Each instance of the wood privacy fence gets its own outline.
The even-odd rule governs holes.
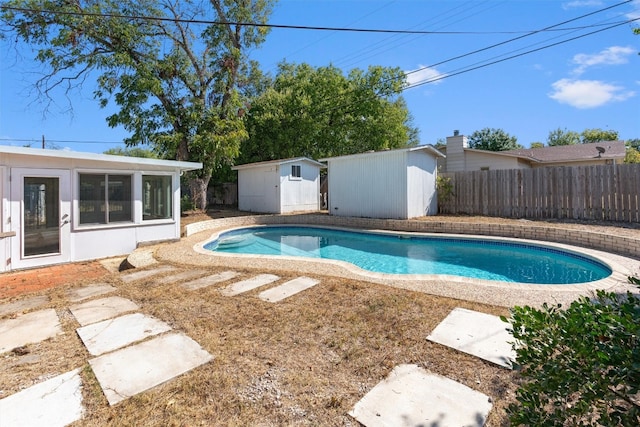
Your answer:
[[[439,187],[439,212],[445,214],[459,214],[538,219],[570,219],[640,222],[640,164],[624,164],[622,165],[607,165],[568,167],[547,167],[532,169],[518,169],[441,173],[441,180],[452,192],[450,197],[446,198],[447,188]]]

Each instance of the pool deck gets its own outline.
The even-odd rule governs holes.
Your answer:
[[[128,261],[133,267],[143,267],[156,263],[163,263],[215,268],[252,270],[263,273],[273,273],[284,270],[311,276],[332,276],[374,283],[447,297],[509,307],[516,305],[540,306],[544,303],[566,305],[580,296],[591,295],[597,288],[619,293],[631,292],[638,293],[639,289],[628,283],[627,276],[638,275],[640,263],[638,259],[606,251],[546,241],[517,238],[518,242],[542,243],[562,249],[576,251],[582,254],[594,257],[608,264],[614,273],[606,279],[585,284],[571,285],[536,285],[489,281],[445,275],[394,275],[368,272],[341,261],[255,255],[241,255],[221,254],[206,250],[202,246],[223,231],[233,228],[265,224],[297,224],[346,227],[344,218],[307,215],[272,216],[257,215],[232,218],[216,219],[193,224],[185,230],[187,235],[178,242],[139,248],[129,256]],[[583,232],[579,235],[573,232],[572,237],[595,242],[591,246],[610,245],[634,251],[637,246],[629,245],[627,241],[619,242],[617,236],[610,236],[604,240],[596,233]],[[354,228],[367,228],[372,225],[371,219],[360,219],[348,218],[348,225]],[[549,236],[551,240],[563,238],[553,235],[553,230],[535,230]],[[513,239],[513,232],[502,226],[504,237]],[[466,236],[473,232],[481,234],[474,225]],[[392,222],[390,227],[397,228],[398,222]],[[485,234],[495,237],[498,233],[490,232]],[[568,230],[557,229],[562,233]],[[437,233],[441,236],[450,233]]]

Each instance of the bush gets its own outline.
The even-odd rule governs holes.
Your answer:
[[[598,290],[594,298],[581,297],[567,308],[544,304],[541,310],[526,306],[512,308],[510,319],[504,319],[512,324],[516,357],[515,368],[520,370],[524,382],[516,392],[516,403],[511,404],[507,410],[512,425],[541,426],[589,426],[593,425],[614,426],[640,426],[640,300],[632,294],[620,295]],[[640,284],[639,279],[629,278],[632,283]]]

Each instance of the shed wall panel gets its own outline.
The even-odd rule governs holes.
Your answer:
[[[319,167],[306,162],[283,164],[280,170],[280,186],[281,190],[280,194],[281,200],[280,204],[281,213],[285,213],[303,211],[320,211],[319,193],[320,189]],[[292,176],[291,169],[293,165],[300,166],[301,178],[296,178]]]
[[[437,204],[436,181],[437,165],[436,158],[422,151],[408,152],[407,177],[407,208],[408,218],[437,214]]]
[[[407,188],[406,151],[391,151],[380,153],[373,153],[372,155],[329,159],[329,205],[330,213],[335,215],[380,218],[407,218]]]

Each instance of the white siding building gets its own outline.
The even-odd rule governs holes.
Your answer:
[[[295,158],[254,163],[235,166],[231,169],[238,171],[238,208],[243,211],[266,213],[280,213],[320,211],[320,169],[324,167],[322,163],[303,157]]]
[[[437,214],[437,195],[436,191],[437,159],[444,155],[430,145],[410,148],[372,152],[322,159],[328,163],[328,177],[329,213],[333,215],[377,218],[404,219]]]
[[[1,196],[0,271],[6,271],[129,254],[141,243],[180,239],[180,173],[201,168],[201,163],[182,162],[55,150],[0,146],[0,190]]]

